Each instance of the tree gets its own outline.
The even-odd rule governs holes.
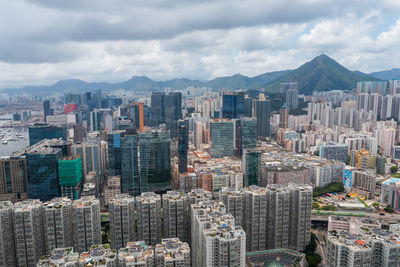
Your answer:
[[[312,209],[318,209],[320,207],[319,203],[315,202],[313,202],[312,205]]]
[[[391,173],[393,174],[397,173],[398,169],[398,167],[396,166],[392,166],[390,169]]]
[[[384,209],[386,212],[390,213],[394,213],[394,210],[388,203]]]
[[[376,209],[378,209],[380,207],[380,203],[376,202],[372,203],[372,206]]]
[[[320,255],[313,252],[314,253],[307,254],[306,257],[307,263],[308,261],[308,266],[311,267],[316,267],[320,264],[322,260]]]

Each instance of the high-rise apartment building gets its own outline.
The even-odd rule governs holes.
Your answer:
[[[290,190],[285,187],[277,185],[269,185],[267,188],[268,201],[267,212],[267,222],[268,220],[267,229],[267,249],[284,248],[289,248],[290,214],[290,201],[291,197]]]
[[[14,239],[13,210],[13,205],[11,201],[0,201],[0,245],[1,243],[0,250],[0,266],[16,266],[15,247]]]
[[[26,199],[28,196],[28,186],[27,175],[26,160],[24,156],[20,157],[0,157],[0,200],[13,200],[13,201]]]
[[[289,187],[291,193],[290,204],[290,210],[289,223],[290,227],[289,234],[289,248],[295,250],[300,251],[304,250],[310,241],[311,229],[311,220],[312,200],[313,196],[312,191],[312,187],[308,185],[298,185],[290,184]]]
[[[163,237],[168,238],[178,237],[181,241],[188,241],[188,235],[187,222],[188,218],[186,216],[187,200],[188,202],[187,196],[184,192],[176,191],[168,191],[167,193],[162,195],[163,221]]]
[[[239,226],[243,226],[244,224],[243,220],[244,216],[244,210],[245,208],[243,204],[244,198],[242,191],[234,188],[228,187],[224,188],[222,188],[219,192],[219,201],[223,203],[225,205],[227,213],[228,213],[232,214],[235,218],[235,224]]]
[[[200,201],[190,206],[191,222],[191,257],[193,266],[206,266],[205,247],[204,245],[205,241],[205,237],[203,234],[203,230],[211,227],[211,223],[213,218],[222,219],[225,214],[226,216],[226,208],[222,203],[218,203],[210,200]],[[234,219],[230,214],[227,221],[230,225],[234,225]],[[211,213],[211,216],[207,216]]]
[[[332,233],[328,233],[327,244],[327,266],[331,267],[340,266],[347,266],[351,267],[360,266],[376,266],[372,264],[372,251],[371,247],[367,246],[366,241],[357,239],[352,235],[344,232],[336,234]]]
[[[78,266],[80,267],[95,266],[99,266],[116,267],[117,265],[117,254],[116,250],[109,248],[111,247],[107,244],[97,244],[99,245],[94,245],[89,248],[87,252],[80,253],[80,256],[78,260]]]
[[[111,248],[118,249],[127,245],[127,243],[132,241],[136,239],[135,220],[135,201],[134,197],[127,194],[118,194],[108,202],[110,217],[110,228],[111,244]]]
[[[287,91],[291,89],[297,89],[298,87],[298,82],[288,82],[286,83],[281,83],[280,86],[280,93],[282,94],[286,94]]]
[[[211,153],[212,157],[219,158],[226,156],[234,156],[235,140],[235,121],[231,120],[215,120],[210,123]]]
[[[299,100],[298,93],[300,92],[296,89],[298,88],[294,88],[286,91],[286,106],[290,109],[294,109],[298,108]]]
[[[201,266],[212,266],[221,267],[228,266],[243,267],[245,266],[246,242],[246,234],[240,226],[236,226],[226,225],[222,222],[218,224],[210,229],[205,229],[203,233],[205,241],[204,243],[205,261],[206,265]]]
[[[257,150],[247,149],[245,149],[243,153],[242,160],[242,164],[243,176],[244,180],[243,182],[244,186],[255,185],[260,185],[261,173],[261,151]]]
[[[204,201],[191,205],[191,242],[192,256],[192,266],[245,266],[246,234],[240,226],[236,226],[234,217],[227,212],[223,203],[211,201]]]
[[[268,226],[267,220],[268,206],[268,196],[265,188],[260,187],[252,185],[248,187],[244,188],[243,195],[244,200],[243,205],[244,216],[243,217],[243,227],[246,233],[246,245],[247,251],[261,251],[266,249],[267,234]]]
[[[257,119],[257,134],[259,138],[263,138],[268,137],[271,135],[270,123],[271,111],[271,101],[267,99],[268,100],[264,100],[260,99],[262,100],[257,100],[255,103],[255,112]]]
[[[155,245],[155,266],[166,267],[172,266],[189,267],[191,266],[190,255],[190,248],[188,243],[180,241],[179,238],[169,238],[167,239],[163,239],[160,244]]]
[[[43,204],[43,219],[45,247],[46,254],[51,253],[54,248],[58,248],[73,247],[73,230],[72,207],[72,202],[69,198],[63,197],[65,198],[56,198]]]
[[[43,204],[38,200],[29,199],[14,204],[13,220],[14,226],[14,236],[17,262],[17,266],[35,266],[40,257],[45,254],[45,245],[43,231]]]
[[[348,147],[345,145],[337,144],[333,144],[331,145],[326,145],[320,146],[319,155],[320,157],[325,158],[330,160],[334,160],[343,161],[343,162],[347,161],[348,151]]]
[[[279,128],[284,128],[284,129],[288,128],[289,109],[285,106],[284,106],[280,108],[279,119]]]
[[[74,245],[75,250],[81,253],[89,250],[92,245],[101,244],[102,241],[101,236],[100,209],[100,204],[99,200],[92,196],[86,196],[74,201],[72,206],[73,216]]]
[[[224,92],[222,96],[222,118],[232,119],[237,118],[244,116],[244,108],[245,96],[244,92]]]
[[[54,139],[52,138],[67,140],[67,135],[66,128],[61,126],[50,125],[46,123],[38,123],[28,127],[29,133],[29,138],[30,146],[31,146],[39,142],[44,139]]]
[[[170,146],[171,139],[169,131],[159,130],[150,130],[139,134],[140,176],[140,180],[139,185],[140,189],[139,193],[146,192],[165,192],[171,188],[171,179]]]
[[[161,241],[162,234],[161,211],[161,196],[152,192],[146,192],[135,198],[136,200],[137,228],[138,236],[138,240],[144,240],[146,243],[154,246]]]
[[[51,253],[47,255],[42,256],[38,262],[36,266],[39,267],[59,266],[68,267],[77,267],[78,265],[79,253],[75,252],[74,253],[73,247],[66,247],[64,248],[59,248],[53,249]]]
[[[155,266],[155,256],[154,252],[153,247],[148,245],[143,241],[137,241],[135,242],[128,242],[126,247],[120,248],[118,252],[118,266],[123,267],[129,267],[133,266],[144,267],[151,267]]]

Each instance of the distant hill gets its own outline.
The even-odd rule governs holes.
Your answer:
[[[35,95],[42,96],[56,93],[79,92],[100,90],[105,91],[111,91],[120,89],[144,92],[157,91],[161,91],[166,87],[170,87],[174,89],[183,89],[189,87],[210,87],[215,90],[225,89],[230,90],[240,89],[249,90],[254,90],[265,89],[269,92],[278,92],[281,82],[298,81],[300,93],[310,94],[314,91],[326,91],[336,89],[348,90],[356,87],[356,82],[364,80],[373,80],[390,78],[394,78],[400,74],[400,69],[394,69],[390,71],[375,73],[374,77],[359,71],[351,71],[341,65],[326,55],[323,54],[318,56],[294,70],[289,70],[270,72],[252,77],[245,76],[241,74],[237,74],[230,76],[216,78],[209,81],[204,81],[192,80],[184,78],[161,81],[156,81],[144,76],[134,76],[129,80],[118,83],[109,83],[103,82],[93,83],[75,79],[63,80],[48,86],[25,86],[20,88],[10,89],[4,89],[2,92],[14,94],[34,93]]]
[[[106,91],[111,91],[121,89],[139,91],[143,92],[150,91],[162,91],[164,87],[170,87],[174,89],[183,89],[189,87],[210,87],[215,90],[224,89],[230,90],[241,89],[260,89],[264,84],[269,83],[283,75],[284,75],[290,72],[289,70],[286,71],[281,71],[266,73],[251,78],[240,74],[236,74],[232,76],[223,77],[219,77],[209,81],[190,80],[185,78],[162,81],[155,81],[145,76],[134,76],[129,80],[119,83],[107,83],[103,82],[97,83],[91,83],[76,79],[71,79],[59,81],[55,84],[47,86],[25,86],[20,88],[10,89],[4,89],[2,92],[14,94],[34,93],[35,95],[42,96],[57,93],[74,93],[99,90]]]
[[[344,67],[331,58],[324,54],[316,57],[312,60],[304,64],[298,68],[282,76],[271,83],[265,85],[268,92],[278,92],[280,87],[280,83],[284,82],[297,81],[299,84],[299,92],[305,94],[310,95],[314,91],[327,91],[337,89],[345,90],[355,88],[357,81],[368,80],[377,80],[377,79],[368,75],[364,75],[359,72],[353,72]]]
[[[398,68],[394,68],[394,69],[383,71],[371,73],[369,75],[382,80],[391,80],[393,79],[400,80],[400,69]]]

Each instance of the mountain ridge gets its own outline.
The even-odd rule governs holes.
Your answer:
[[[313,90],[320,91],[326,91],[336,89],[348,90],[356,87],[356,82],[364,80],[376,80],[380,79],[362,72],[349,70],[325,54],[321,54],[297,68],[293,70],[288,70],[268,72],[251,77],[240,74],[235,74],[230,76],[218,77],[208,81],[190,80],[192,79],[182,78],[160,81],[156,81],[146,76],[133,76],[128,80],[116,83],[98,82],[88,82],[77,79],[69,79],[61,80],[56,83],[51,85],[29,86],[25,86],[13,89],[3,89],[1,92],[13,94],[22,93],[30,93],[35,92],[36,95],[48,95],[56,92],[67,93],[100,90],[107,91],[111,91],[120,89],[142,91],[142,92],[161,91],[166,87],[170,87],[174,89],[183,89],[189,87],[210,87],[215,90],[219,90],[223,89],[230,90],[242,89],[255,90],[263,89],[269,92],[278,92],[281,82],[298,81],[300,93],[311,94]]]
[[[297,81],[299,92],[307,95],[311,95],[313,91],[326,91],[338,89],[345,90],[350,90],[355,87],[357,82],[364,80],[372,81],[377,79],[368,75],[360,74],[361,72],[349,70],[325,54],[321,54],[310,61],[306,62],[298,68],[287,74],[280,77],[271,83],[265,85],[267,92],[279,92],[280,83],[293,81]]]

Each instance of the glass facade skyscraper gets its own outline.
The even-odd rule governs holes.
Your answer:
[[[127,193],[131,195],[138,195],[140,192],[139,176],[138,161],[138,136],[135,130],[129,129],[125,133],[121,135],[121,160],[120,158],[121,166],[121,189],[122,193]]]
[[[178,161],[179,167],[179,173],[183,173],[187,172],[187,154],[189,146],[189,121],[187,120],[181,120],[179,121],[178,122],[178,151],[179,163]]]
[[[47,201],[60,196],[60,190],[58,170],[58,160],[62,157],[62,153],[61,149],[53,148],[48,145],[48,140],[44,140],[37,144],[26,149],[25,153],[27,166],[28,188],[29,198],[34,199],[39,199],[42,201]]]
[[[257,150],[249,149],[244,149],[243,152],[242,161],[242,165],[244,181],[244,186],[255,185],[260,185],[261,165],[261,151]]]
[[[177,135],[177,124],[178,120],[182,118],[182,111],[181,102],[182,96],[180,92],[173,92],[165,96],[165,120],[167,128],[171,133],[171,137],[176,137]]]
[[[241,156],[244,149],[253,148],[255,148],[257,144],[257,119],[255,118],[243,118],[236,121],[236,135],[235,152],[237,156]]]
[[[114,176],[121,175],[121,135],[126,131],[115,131],[108,133],[107,137],[108,145],[108,175],[110,176]]]
[[[210,150],[212,157],[219,158],[226,156],[234,156],[235,138],[235,121],[231,120],[215,120],[210,123],[210,130],[211,150]]]
[[[140,193],[145,192],[164,192],[171,189],[171,178],[170,153],[170,144],[171,140],[169,131],[159,130],[152,130],[143,133],[139,133],[140,177]]]
[[[44,139],[54,139],[52,138],[67,140],[67,135],[66,128],[64,127],[57,126],[44,123],[38,123],[31,126],[29,126],[29,138],[30,146],[31,146],[39,142]]]
[[[244,116],[245,110],[245,96],[244,92],[224,92],[222,98],[223,102],[222,109],[222,118],[226,118],[230,119],[237,118]]]
[[[160,126],[158,125],[165,122],[165,93],[155,92],[151,94],[152,121],[151,125],[156,127]]]
[[[256,103],[256,107],[257,127],[257,133],[259,138],[262,137],[270,137],[271,133],[270,126],[271,106],[271,101],[269,100],[257,100]]]
[[[58,161],[59,173],[59,182],[61,190],[61,196],[66,197],[72,200],[79,199],[82,186],[82,179],[83,175],[82,170],[82,162],[81,158],[76,158],[74,159],[66,159]]]

